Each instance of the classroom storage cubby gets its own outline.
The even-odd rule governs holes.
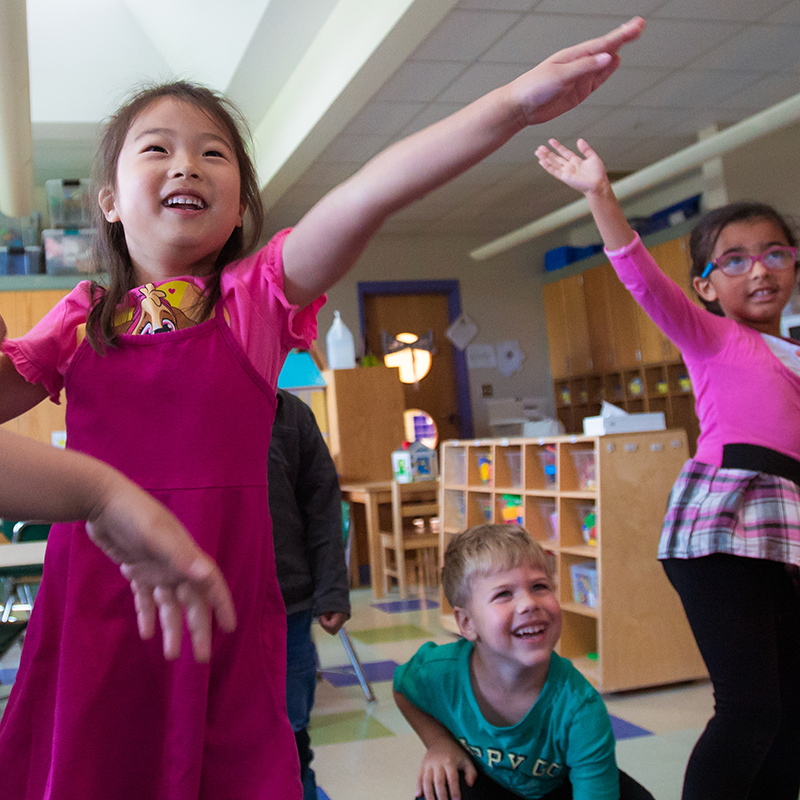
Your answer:
[[[510,438],[442,442],[441,453],[442,553],[451,537],[476,524],[519,520],[545,549],[556,579],[558,596],[563,610],[563,629],[558,651],[573,662],[600,691],[613,692],[703,678],[706,672],[678,598],[656,558],[659,536],[669,491],[688,455],[687,435],[682,429],[589,437],[576,435],[537,439]],[[658,383],[680,378],[665,373],[646,374],[641,391],[656,394],[664,390]],[[449,630],[457,631],[450,607],[443,597],[442,622]]]

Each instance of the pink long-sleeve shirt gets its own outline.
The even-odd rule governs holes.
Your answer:
[[[637,235],[632,243],[618,250],[607,253],[620,279],[643,309],[681,352],[691,378],[701,430],[695,459],[710,465],[721,466],[723,444],[738,443],[760,445],[800,460],[800,344],[758,332],[731,319],[715,315],[691,302],[677,285],[662,272]]]

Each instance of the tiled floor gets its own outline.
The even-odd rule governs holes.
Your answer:
[[[373,602],[371,592],[365,589],[352,592],[354,612],[346,627],[372,684],[377,701],[369,705],[351,670],[340,637],[330,637],[316,626],[315,632],[322,670],[311,727],[311,733],[320,800],[411,800],[423,747],[398,711],[392,698],[391,679],[394,666],[407,660],[424,641],[449,642],[453,636],[440,627],[435,594],[405,602]],[[679,800],[683,770],[694,743],[712,712],[712,698],[709,684],[704,682],[605,696],[618,740],[617,753],[619,766],[645,785],[658,800]],[[0,663],[0,712],[19,657],[18,648],[13,648]]]

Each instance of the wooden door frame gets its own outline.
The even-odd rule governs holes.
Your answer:
[[[461,314],[460,286],[458,280],[410,280],[406,281],[374,281],[358,282],[358,294],[360,329],[362,340],[366,337],[365,299],[371,295],[414,294],[445,294],[448,302],[448,322],[453,323]],[[473,437],[473,424],[466,354],[450,343],[453,348],[453,357],[458,403],[460,438],[468,439]]]

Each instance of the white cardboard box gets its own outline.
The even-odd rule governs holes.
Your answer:
[[[600,435],[612,433],[626,433],[657,430],[662,430],[666,428],[664,412],[644,412],[613,416],[600,416],[584,417],[583,422],[583,429],[584,435]]]

